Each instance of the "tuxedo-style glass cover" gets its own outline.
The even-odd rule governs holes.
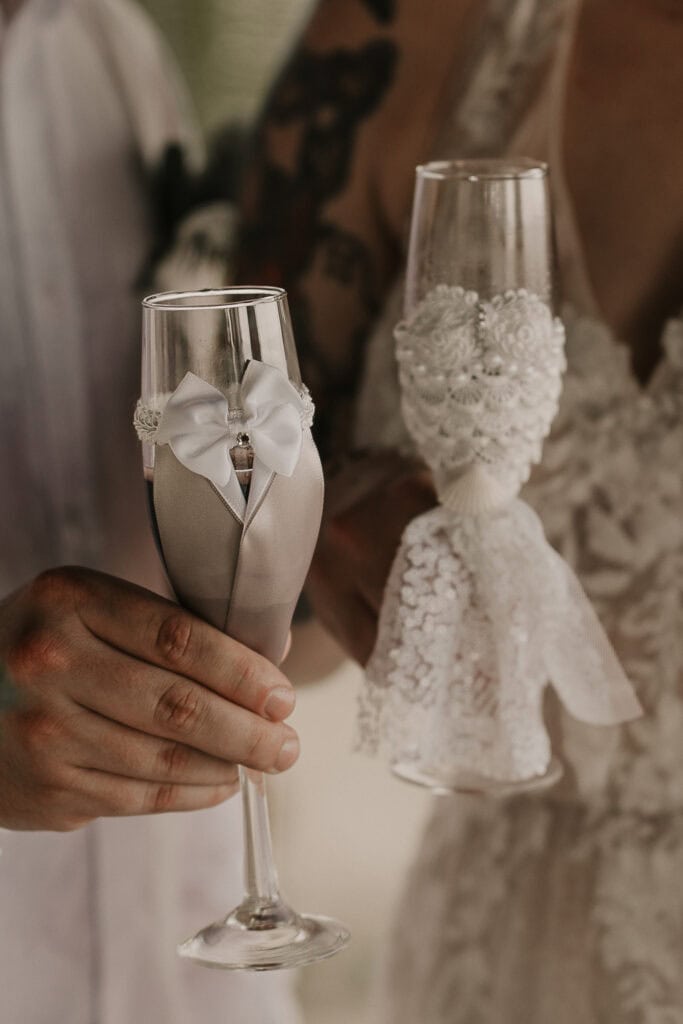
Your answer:
[[[285,292],[277,288],[237,287],[196,292],[158,294],[143,301],[142,407],[147,413],[162,415],[164,407],[188,373],[225,396],[230,415],[242,408],[244,395],[240,391],[247,365],[265,364],[281,372],[304,397]],[[349,932],[332,918],[297,914],[281,899],[272,853],[263,774],[240,766],[244,829],[245,898],[238,907],[179,946],[179,954],[209,967],[260,970],[299,966],[334,954],[348,942]],[[216,551],[212,551],[211,522],[220,526],[223,509],[216,486],[173,460],[172,446],[159,447],[148,438],[143,444],[144,473],[149,487],[151,512],[159,546],[173,587],[180,596],[194,593],[180,566],[190,566],[196,558],[217,561],[216,573],[209,567],[208,580],[220,579],[222,545],[216,536]],[[269,625],[275,616],[286,632],[319,526],[320,506],[299,501],[299,524],[287,523],[289,505],[264,508],[281,493],[272,481],[252,516],[248,502],[249,490],[260,469],[247,435],[240,435],[240,443],[228,451],[247,504],[241,527],[244,538],[250,519],[260,516],[261,530],[270,529],[271,550],[275,551],[277,521],[286,537],[288,528],[298,527],[307,547],[295,570],[295,591],[289,604],[266,608],[266,593],[281,592],[295,552],[283,551],[271,571],[281,574],[274,582],[268,576],[270,564],[260,565],[253,578],[263,580],[264,609],[257,608],[260,583],[252,590],[247,618],[231,619],[233,592],[223,595],[224,605],[231,609],[229,616],[207,613],[218,606],[215,593],[211,602],[183,598],[189,609],[229,632],[231,621],[241,623],[231,634],[277,662],[282,655],[284,643],[280,637],[273,648]],[[309,474],[303,485],[311,487],[310,475],[321,471],[308,426],[302,425],[307,462],[300,472]],[[188,494],[161,492],[161,467],[170,463],[174,479],[186,487]],[[209,499],[219,511],[198,529],[191,512]],[[168,534],[163,526],[172,520],[175,544],[180,537],[183,559],[171,558],[165,547]],[[241,529],[228,502],[224,511],[229,530]],[[254,551],[253,544],[246,553],[241,543],[238,557],[247,564]],[[294,475],[289,493],[303,477]],[[246,635],[236,635],[247,621]],[[269,551],[262,538],[260,552]],[[245,563],[242,578],[250,571]],[[322,500],[322,477],[318,489]]]

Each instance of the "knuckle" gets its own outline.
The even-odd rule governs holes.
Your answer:
[[[48,750],[44,749],[43,755],[37,767],[41,779],[44,784],[59,792],[68,793],[71,782],[72,773],[70,767]]]
[[[131,792],[128,782],[123,782],[115,785],[98,795],[97,800],[99,814],[103,816],[112,817],[126,816],[137,813],[139,809],[136,802],[135,794]]]
[[[71,660],[68,641],[59,631],[44,624],[33,624],[20,635],[7,653],[6,661],[10,673],[18,679],[23,679],[61,672],[68,668]]]
[[[164,813],[172,810],[177,806],[179,795],[179,788],[176,784],[170,783],[163,783],[150,787],[147,806],[145,809],[153,813]]]
[[[37,762],[44,767],[48,763],[56,741],[62,737],[64,730],[63,723],[58,716],[48,710],[40,709],[29,709],[18,714],[16,720],[16,726],[20,741],[25,750],[31,754],[33,763]]]
[[[258,674],[256,656],[246,651],[239,654],[233,664],[233,669],[231,675],[231,688],[230,693],[231,699],[235,700],[252,692],[258,681]]]
[[[86,572],[76,567],[58,567],[46,570],[38,575],[28,586],[30,596],[39,604],[53,605],[57,603],[72,603],[77,594],[81,592],[85,584]]]
[[[206,715],[206,703],[202,698],[198,687],[188,684],[174,683],[163,692],[157,703],[154,714],[155,723],[164,728],[169,728],[183,734],[192,734],[200,726]]]
[[[279,746],[273,745],[272,738],[273,728],[265,724],[254,724],[248,740],[245,761],[251,766],[264,769],[271,767],[271,763],[274,759]]]
[[[161,774],[164,778],[175,779],[182,777],[187,771],[190,766],[192,758],[192,752],[190,748],[179,742],[172,742],[163,745],[159,755],[159,761]]]
[[[156,649],[166,662],[174,666],[183,663],[187,658],[190,651],[193,635],[193,624],[192,619],[181,611],[173,611],[164,618],[158,628],[155,643]]]

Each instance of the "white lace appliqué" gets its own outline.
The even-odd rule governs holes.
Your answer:
[[[528,476],[532,464],[540,460],[542,442],[557,411],[564,367],[564,328],[541,299],[523,290],[511,291],[484,303],[475,292],[444,285],[436,288],[420,305],[408,323],[399,324],[395,332],[404,421],[422,457],[432,470],[441,501],[448,506],[454,486],[460,498],[455,507],[463,509],[464,492],[463,479],[478,480],[479,501],[487,501],[481,486],[485,479],[491,492],[489,502],[499,504],[516,495]]]
[[[564,330],[541,299],[523,290],[510,291],[488,302],[460,288],[437,287],[395,332],[404,419],[419,451],[433,472],[441,506],[409,523],[388,581],[375,650],[368,665],[359,718],[360,747],[374,751],[383,740],[393,761],[407,762],[445,780],[471,773],[500,781],[522,781],[544,775],[550,760],[550,747],[541,712],[543,690],[550,681],[571,714],[592,724],[612,724],[638,717],[640,706],[575,575],[547,542],[539,519],[516,495],[537,460],[558,406],[564,362]]]

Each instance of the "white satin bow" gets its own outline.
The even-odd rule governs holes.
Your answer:
[[[241,382],[242,416],[231,418],[228,401],[220,391],[191,372],[187,373],[168,401],[162,413],[156,434],[156,442],[169,445],[178,461],[191,471],[207,478],[219,489],[226,486],[233,471],[230,449],[238,443],[238,435],[247,434],[256,459],[270,471],[289,477],[294,473],[301,454],[303,402],[299,392],[279,370],[263,362],[253,360],[248,363]]]

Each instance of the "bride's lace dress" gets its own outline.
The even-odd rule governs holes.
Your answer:
[[[464,797],[438,798],[397,915],[386,979],[386,1024],[683,1024],[683,320],[672,320],[664,327],[660,365],[646,386],[632,372],[629,351],[616,340],[578,290],[574,304],[565,308],[568,364],[560,410],[540,466],[522,495],[541,515],[549,538],[577,572],[615,647],[646,713],[640,721],[614,729],[586,727],[568,717],[549,694],[546,711],[554,748],[565,764],[565,780],[553,791],[501,801]],[[397,419],[386,327],[398,317],[394,305],[377,333],[360,402],[359,434],[371,394],[375,435],[379,410],[387,410],[380,439],[401,446],[406,438]],[[546,38],[539,25],[553,19],[557,2],[509,5],[534,9],[535,43]],[[493,129],[485,127],[491,98],[484,95],[479,106],[470,100],[469,114],[493,147]],[[516,52],[515,73],[526,64]]]
[[[507,802],[460,798],[439,798],[396,921],[394,951],[389,971],[389,1022],[439,1024],[682,1024],[683,1008],[683,322],[670,322],[664,335],[665,357],[650,385],[643,390],[632,375],[627,353],[596,320],[568,318],[570,363],[562,407],[540,471],[523,496],[541,512],[549,537],[576,569],[617,650],[647,714],[642,720],[621,729],[591,729],[568,718],[554,702],[548,708],[555,748],[565,762],[566,781],[545,797],[531,795]]]

